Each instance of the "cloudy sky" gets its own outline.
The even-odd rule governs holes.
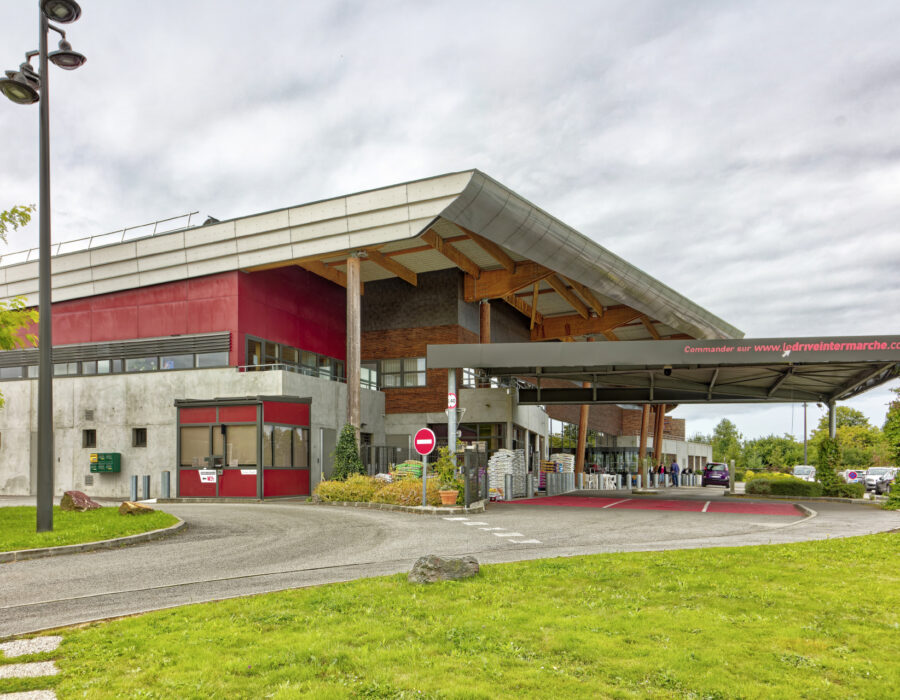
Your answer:
[[[193,211],[223,219],[451,171],[478,168],[744,331],[748,337],[897,334],[900,275],[900,4],[892,0],[859,2],[599,1],[344,1],[81,0],[84,15],[66,29],[73,46],[88,56],[88,64],[73,73],[52,69],[53,241],[78,239]],[[0,107],[0,132],[5,136],[0,173],[0,208],[38,201],[37,108],[3,103]],[[730,417],[746,436],[802,431],[802,408],[679,407],[690,431],[709,431],[721,417]],[[0,7],[0,69],[14,68],[37,43],[36,0],[5,0]],[[882,424],[889,391],[872,391],[852,404]],[[37,226],[10,235],[9,251],[36,246]],[[821,412],[811,406],[809,420],[814,424]]]

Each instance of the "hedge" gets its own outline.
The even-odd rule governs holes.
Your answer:
[[[808,497],[816,497],[821,496],[823,491],[822,484],[815,482],[810,482],[792,477],[771,479],[770,478],[754,478],[746,483],[745,492],[752,495],[774,495]]]

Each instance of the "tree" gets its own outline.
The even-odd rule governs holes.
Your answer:
[[[702,433],[698,431],[693,434],[689,437],[688,442],[705,444],[710,445],[712,444],[712,436]]]
[[[720,462],[728,462],[733,459],[737,462],[741,457],[741,444],[742,436],[738,431],[736,425],[728,419],[722,419],[715,428],[711,439],[711,443],[713,450],[713,461]]]
[[[360,458],[356,438],[356,432],[354,426],[346,423],[341,432],[334,453],[333,480],[345,480],[353,474],[366,474],[367,471]]]
[[[836,406],[836,437],[839,442],[841,451],[839,460],[842,465],[863,468],[874,465],[877,456],[883,453],[883,436],[878,428],[870,424],[866,416],[861,411],[844,406]],[[821,447],[822,441],[829,437],[829,425],[828,414],[821,417],[815,430],[810,437],[809,444],[812,455],[817,455]]]
[[[900,466],[900,389],[892,389],[898,398],[890,403],[883,428],[884,441],[888,457],[893,464]],[[896,490],[900,493],[900,486]]]
[[[25,346],[29,344],[33,346],[37,344],[37,338],[32,334],[21,332],[39,319],[36,310],[27,307],[23,298],[17,297],[7,302],[0,302],[0,349],[7,350]],[[29,222],[35,207],[31,206],[15,206],[7,211],[0,211],[0,239],[6,242],[6,235],[10,229],[15,230]],[[0,393],[0,407],[4,401]]]
[[[780,437],[773,435],[745,442],[741,464],[742,468],[756,470],[765,468],[781,470],[794,466],[802,461],[803,449],[802,444],[797,442],[792,436],[786,434]]]
[[[837,473],[840,467],[841,449],[839,440],[835,438],[825,437],[820,442],[816,475],[817,480],[823,485],[823,496],[834,496],[839,495],[842,484]]]

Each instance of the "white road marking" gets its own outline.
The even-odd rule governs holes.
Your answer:
[[[513,532],[493,532],[494,535],[500,537],[521,537],[525,536],[521,533]]]
[[[709,501],[707,501],[701,511],[702,513],[706,513],[709,506],[711,502]]]
[[[478,529],[485,531],[500,531],[506,529],[502,527],[481,527]]]
[[[601,508],[602,509],[610,508],[610,507],[623,503],[624,503],[629,501],[633,499],[623,499],[606,505]]]
[[[535,539],[529,539],[525,540],[509,540],[510,542],[518,544],[533,544],[531,543],[537,544],[541,543],[539,540]]]
[[[467,521],[470,519],[466,517],[443,517],[444,520],[449,521]]]
[[[461,523],[467,526],[487,525],[488,523],[480,521],[468,521],[468,522]]]

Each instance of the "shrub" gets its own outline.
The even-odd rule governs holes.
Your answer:
[[[367,502],[371,500],[379,487],[378,482],[372,477],[355,474],[350,476],[345,480],[329,480],[320,482],[313,494],[323,501],[330,501]]]
[[[786,475],[776,475],[758,476],[746,483],[745,493],[755,495],[773,495],[807,497],[814,497],[821,496],[823,492],[823,486],[816,482],[809,482]],[[776,478],[768,478],[771,476]]]
[[[841,449],[839,441],[835,438],[826,437],[821,440],[818,450],[817,479],[822,483],[824,495],[829,496],[835,496],[841,489],[842,482],[837,474],[840,465]]]
[[[381,486],[371,497],[371,502],[409,506],[420,506],[422,499],[422,479],[405,478]],[[438,480],[433,478],[428,480],[427,487],[427,505],[441,505]]]
[[[891,485],[890,493],[887,500],[882,507],[888,510],[900,510],[900,476],[899,474]]]
[[[334,458],[333,480],[344,480],[354,474],[366,474],[366,469],[359,458],[359,449],[356,439],[356,431],[353,425],[347,423],[342,430],[335,449]]]
[[[865,493],[865,485],[862,483],[839,483],[837,486],[833,495],[837,497],[850,498],[862,498]]]

